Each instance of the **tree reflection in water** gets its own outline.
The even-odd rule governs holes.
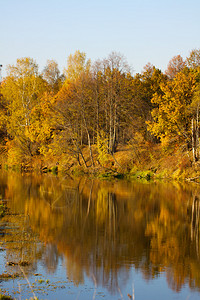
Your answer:
[[[23,213],[27,216],[32,230],[47,245],[35,259],[44,259],[47,269],[51,272],[55,272],[60,256],[65,264],[68,278],[78,285],[84,282],[84,275],[94,278],[98,285],[104,286],[114,293],[119,287],[124,285],[128,280],[132,266],[141,272],[146,280],[158,277],[160,273],[165,273],[169,286],[176,291],[180,291],[186,282],[193,289],[199,290],[200,285],[199,242],[199,227],[200,187],[192,185],[161,183],[141,183],[124,181],[108,182],[102,182],[97,180],[64,178],[60,179],[52,176],[30,176],[1,175],[1,196],[13,200],[8,203],[12,211]],[[15,254],[21,256],[20,252]]]

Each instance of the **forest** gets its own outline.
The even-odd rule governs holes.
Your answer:
[[[16,64],[7,66],[7,76],[3,78],[0,87],[0,160],[1,166],[18,168],[24,171],[36,170],[47,171],[62,171],[76,173],[111,174],[131,174],[138,177],[155,176],[181,178],[195,178],[200,176],[199,167],[200,154],[199,129],[200,81],[200,49],[193,49],[185,60],[181,55],[176,55],[169,62],[167,68],[164,73],[149,62],[140,73],[134,74],[125,57],[120,53],[112,52],[107,58],[93,62],[87,58],[86,53],[77,51],[69,56],[63,74],[59,70],[58,64],[53,60],[48,60],[43,70],[39,73],[39,67],[34,59],[28,57],[17,59]]]

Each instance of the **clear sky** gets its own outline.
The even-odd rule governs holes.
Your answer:
[[[200,49],[200,0],[70,0],[0,0],[0,64],[3,64],[3,76],[5,76],[6,65],[15,63],[17,58],[28,57],[34,58],[42,70],[49,58],[57,61],[61,72],[66,65],[67,57],[77,50],[85,52],[92,61],[106,57],[113,51],[121,52],[126,58],[128,62],[136,72],[141,72],[144,66],[149,62],[164,71],[170,59],[174,56],[180,54],[185,58],[193,48]]]

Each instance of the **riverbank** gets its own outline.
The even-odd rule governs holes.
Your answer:
[[[99,154],[95,146],[92,147],[92,161],[91,158],[91,154],[87,147],[82,150],[83,159],[80,155],[78,161],[76,156],[64,154],[56,156],[49,154],[44,157],[42,156],[38,156],[24,159],[24,161],[19,164],[12,165],[6,163],[6,157],[1,158],[1,167],[7,169],[13,169],[24,172],[29,172],[36,171],[40,173],[45,173],[52,172],[54,175],[60,173],[78,176],[88,174],[89,176],[108,179],[111,178],[134,178],[157,179],[190,180],[188,181],[200,181],[200,166],[199,162],[192,163],[192,154],[187,151],[183,151],[179,148],[175,149],[164,149],[158,144],[142,143],[144,144],[119,146],[117,150],[113,155],[107,154],[102,157]]]

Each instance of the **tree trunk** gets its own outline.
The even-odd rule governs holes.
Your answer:
[[[91,145],[90,135],[87,129],[88,143],[89,149],[91,161],[92,161],[92,166],[94,167],[95,166],[93,158],[92,150]]]
[[[199,104],[198,104],[196,116],[196,158],[198,161],[199,157]]]
[[[93,158],[92,150],[91,145],[91,141],[89,132],[86,121],[85,116],[83,116],[84,121],[85,125],[85,129],[86,129],[88,140],[88,144],[90,155],[90,156],[92,163],[93,168],[95,166]]]
[[[192,131],[192,148],[193,162],[197,161],[196,160],[196,156],[195,145],[195,133],[194,124],[194,120],[192,117],[192,125],[191,123]]]
[[[85,167],[88,168],[87,164],[83,155],[82,151],[79,149],[80,154],[83,160]]]

